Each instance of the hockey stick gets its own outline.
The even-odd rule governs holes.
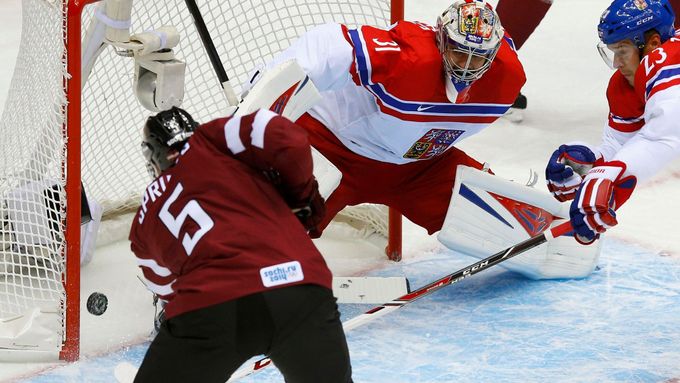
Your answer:
[[[194,21],[197,31],[210,60],[214,70],[230,106],[234,106],[238,105],[239,101],[231,85],[223,65],[221,61],[209,32],[195,0],[185,0],[188,9]]]
[[[343,331],[348,331],[370,322],[447,286],[458,282],[468,277],[502,262],[526,251],[536,247],[552,239],[565,234],[571,230],[570,222],[566,221],[548,230],[466,267],[443,277],[396,299],[375,307],[343,323]],[[231,382],[249,375],[262,369],[271,364],[271,360],[265,357],[242,369],[236,371],[227,382]]]

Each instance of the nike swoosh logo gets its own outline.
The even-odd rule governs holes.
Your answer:
[[[417,111],[422,112],[420,111],[424,111],[430,109],[434,107],[434,105],[428,106],[419,105],[417,109]]]

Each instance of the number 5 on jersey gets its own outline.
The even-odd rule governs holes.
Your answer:
[[[179,239],[180,231],[187,217],[191,217],[200,228],[192,235],[185,233],[182,239],[182,244],[186,251],[188,256],[190,255],[199,240],[214,226],[214,222],[211,218],[199,204],[196,200],[190,200],[182,209],[176,217],[171,214],[169,210],[171,205],[175,202],[183,190],[183,185],[179,182],[170,196],[163,205],[159,213],[159,218],[175,238]]]

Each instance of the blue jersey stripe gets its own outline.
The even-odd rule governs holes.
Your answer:
[[[648,97],[652,89],[657,83],[659,80],[668,79],[668,78],[680,75],[680,66],[675,68],[665,68],[660,70],[657,74],[653,81],[647,84],[645,95],[646,99]]]
[[[359,35],[359,31],[351,28],[348,32],[354,46],[358,75],[359,73],[360,80],[363,85],[368,85],[369,83],[370,75],[368,70],[367,61],[363,48],[363,44]]]

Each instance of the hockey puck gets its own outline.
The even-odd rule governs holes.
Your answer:
[[[108,303],[108,299],[103,293],[94,292],[88,297],[87,302],[87,309],[89,313],[98,316],[103,314],[107,309]]]

